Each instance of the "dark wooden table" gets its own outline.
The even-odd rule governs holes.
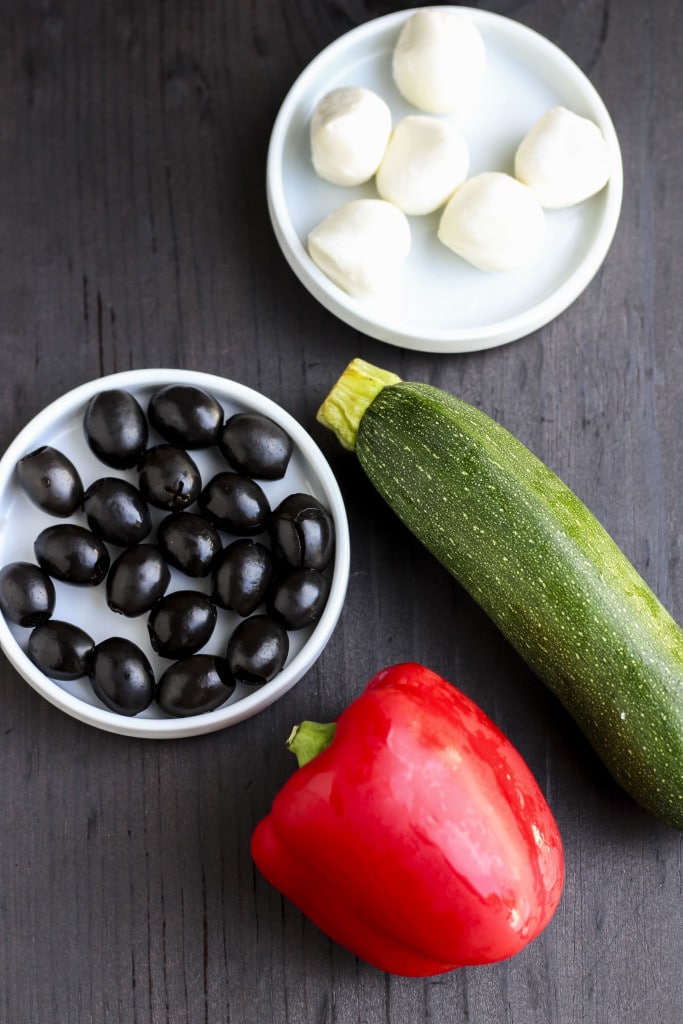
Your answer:
[[[678,2],[499,0],[486,6],[541,31],[568,53],[592,80],[609,108],[621,140],[626,192],[620,224],[606,263],[583,295],[556,321],[524,340],[494,350],[462,355],[424,355],[390,347],[361,335],[332,317],[298,284],[277,247],[265,209],[264,166],[270,128],[287,89],[312,56],[344,31],[395,8],[379,0],[223,0],[26,0],[1,4],[0,117],[0,441],[2,448],[41,407],[83,381],[132,367],[183,367],[221,374],[267,393],[309,428],[328,456],[347,501],[353,548],[351,580],[342,620],[322,658],[295,689],[266,712],[229,730],[190,740],[157,742],[116,737],[75,721],[43,700],[1,659],[0,707],[0,1023],[5,1024],[362,1024],[472,1021],[476,1024],[679,1024],[683,1019],[682,837],[641,811],[614,784],[565,713],[471,601],[387,512],[349,456],[314,422],[315,409],[346,362],[356,355],[452,391],[497,417],[565,479],[597,514],[676,618],[683,619],[683,363],[680,338],[683,315],[683,89],[680,71],[683,8]],[[420,981],[384,976],[331,943],[257,875],[248,850],[250,832],[293,767],[283,741],[302,716],[330,720],[381,666],[408,659],[421,661],[463,687],[500,725],[524,754],[549,799],[564,837],[568,875],[561,907],[542,937],[511,962]]]

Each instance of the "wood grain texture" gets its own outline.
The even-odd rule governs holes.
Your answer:
[[[362,336],[320,308],[293,277],[274,241],[265,205],[264,178],[269,129],[289,85],[319,49],[353,26],[396,8],[378,0],[142,0],[5,0],[0,6],[0,444],[4,448],[32,415],[59,394],[92,377],[133,367],[176,366],[221,373],[267,393],[308,427],[329,456],[348,505],[353,547],[352,573],[344,615],[322,659],[287,697],[254,719],[221,733],[182,742],[137,741],[99,733],[50,707],[3,660],[0,669],[0,1020],[4,1024],[450,1024],[679,1024],[683,1019],[683,882],[681,837],[636,808],[610,780],[573,724],[476,607],[388,512],[355,465],[314,422],[315,409],[344,365],[355,355],[451,390],[498,418],[570,484],[602,521],[676,618],[683,620],[683,402],[682,314],[683,96],[679,64],[683,33],[683,7],[672,0],[495,0],[485,6],[529,25],[566,50],[603,95],[620,136],[625,170],[624,208],[613,247],[594,282],[563,316],[525,340],[489,352],[443,357],[397,350]],[[331,719],[386,663],[420,660],[462,687],[499,723],[528,760],[557,816],[566,846],[567,882],[560,910],[543,936],[511,962],[422,981],[385,977],[331,943],[257,875],[247,850],[251,830],[293,768],[283,740],[300,717]]]

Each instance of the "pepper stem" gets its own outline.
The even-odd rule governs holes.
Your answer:
[[[367,409],[383,388],[402,381],[397,375],[356,358],[349,364],[320,407],[317,414],[317,420],[334,432],[343,447],[351,451],[355,450],[358,427]]]
[[[305,721],[294,727],[287,741],[287,748],[294,753],[298,761],[298,766],[302,767],[314,758],[332,742],[336,729],[336,723],[320,723]]]

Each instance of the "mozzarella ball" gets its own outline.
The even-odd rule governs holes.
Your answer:
[[[312,160],[315,171],[321,178],[336,185],[353,186],[366,182],[374,175],[383,156],[391,132],[392,118],[388,104],[378,95],[368,88],[348,86],[335,89],[324,96],[315,107],[310,124],[310,139]]]
[[[421,215],[430,213],[442,206],[454,191],[466,178],[469,166],[469,152],[466,142],[454,124],[424,115],[411,115],[400,121],[394,129],[376,176],[376,186],[380,196],[396,205],[408,215]]]
[[[554,209],[577,205],[602,189],[610,178],[610,154],[606,142],[597,124],[559,105],[546,112],[536,121],[518,147],[515,157],[515,176],[533,189],[544,207]]]
[[[474,22],[465,14],[453,8],[425,8],[415,12],[404,24],[393,52],[392,69],[395,83],[402,96],[416,107],[426,112],[441,114],[468,112],[479,98],[486,70],[486,58],[484,42]]]
[[[485,172],[469,179],[457,189],[445,208],[438,229],[438,239],[464,259],[483,271],[508,271],[528,265],[538,255],[544,236],[545,220],[543,210],[534,192],[511,176],[501,172]]]
[[[380,199],[360,199],[351,201],[329,215],[308,235],[308,251],[314,262],[334,283],[353,296],[374,296],[388,291],[397,283],[410,250],[411,234],[407,218],[396,206]]]

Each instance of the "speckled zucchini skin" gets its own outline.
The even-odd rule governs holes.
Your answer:
[[[356,440],[356,453],[369,479],[405,524],[470,593],[538,675],[565,705],[615,778],[642,805],[674,827],[683,830],[683,632],[596,519],[571,490],[511,434],[479,410],[432,386],[402,382],[383,388],[361,417]]]

